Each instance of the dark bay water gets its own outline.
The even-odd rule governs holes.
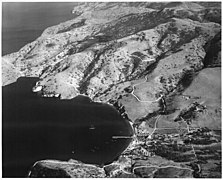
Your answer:
[[[132,136],[132,129],[128,121],[121,118],[120,114],[111,106],[99,103],[92,102],[88,97],[80,96],[70,100],[62,100],[51,98],[42,98],[31,92],[32,87],[39,78],[19,78],[17,82],[3,87],[2,96],[3,94],[3,121],[2,125],[3,129],[3,177],[22,177],[26,176],[29,169],[36,161],[40,160],[49,159],[68,160],[72,158],[83,162],[96,164],[100,165],[109,163],[119,156],[123,150],[127,147],[132,139],[114,139],[113,136]]]
[[[3,2],[2,5],[2,55],[8,54],[17,51],[25,45],[33,41],[40,36],[43,30],[50,26],[56,25],[62,22],[75,18],[76,16],[70,12],[76,4],[72,2]]]

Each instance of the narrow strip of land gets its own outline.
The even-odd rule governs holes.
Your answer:
[[[130,139],[134,137],[131,136],[112,136],[113,139]]]

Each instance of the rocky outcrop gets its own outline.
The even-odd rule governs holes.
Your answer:
[[[122,107],[136,129],[136,138],[124,154],[130,150],[126,160],[123,166],[119,161],[104,169],[107,176],[114,177],[207,177],[200,172],[200,166],[215,168],[213,163],[220,163],[212,159],[207,161],[209,165],[202,164],[197,156],[192,142],[185,144],[182,134],[187,134],[194,129],[208,127],[213,131],[219,130],[221,119],[219,75],[221,63],[221,5],[217,2],[166,2],[160,3],[140,2],[107,3],[78,3],[73,12],[79,16],[74,19],[46,29],[40,37],[33,42],[25,46],[17,52],[3,57],[3,86],[12,82],[19,76],[37,76],[41,78],[39,82],[45,92],[60,94],[62,99],[69,99],[81,94],[89,96],[93,101],[106,102],[113,102]],[[134,169],[133,163],[141,163],[143,167],[152,157],[164,159],[168,162],[174,161],[176,166],[163,166],[159,164]],[[160,112],[160,93],[165,97],[166,112]],[[170,148],[174,153],[160,151]],[[196,108],[201,106],[206,108],[201,111]],[[196,106],[192,105],[195,101],[200,105]],[[182,154],[177,158],[176,154]],[[209,113],[210,118],[206,119]],[[158,139],[163,139],[160,143]]]
[[[93,178],[98,177],[103,178],[105,177],[105,173],[103,169],[94,165],[90,165],[84,164],[75,160],[71,160],[67,162],[62,161],[50,160],[44,160],[42,161],[36,162],[31,169],[28,175],[28,177],[35,178],[65,178],[69,177],[74,178]]]

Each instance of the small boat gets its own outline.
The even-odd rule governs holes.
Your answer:
[[[60,99],[61,95],[62,94],[43,94],[42,97],[47,98],[53,98]]]
[[[95,130],[95,128],[92,124],[89,129],[91,130]]]

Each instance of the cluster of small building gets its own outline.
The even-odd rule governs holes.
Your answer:
[[[54,93],[44,93],[43,90],[43,86],[39,84],[41,83],[39,82],[37,82],[35,86],[34,86],[32,90],[35,94],[36,93],[42,97],[51,98],[59,98],[60,99],[61,98],[61,94],[57,93],[56,94]]]
[[[145,160],[149,157],[154,155],[153,153],[148,150],[147,151],[147,147],[144,147],[144,143],[137,141],[133,141],[131,145],[132,146],[130,146],[124,151],[125,152],[121,154],[124,156],[129,156],[133,159],[139,158],[141,159],[145,159]]]

